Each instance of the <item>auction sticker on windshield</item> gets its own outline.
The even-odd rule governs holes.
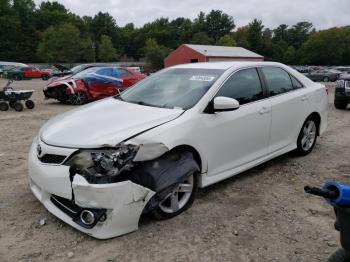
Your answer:
[[[205,76],[195,75],[197,76],[193,76],[188,80],[195,81],[201,81],[210,82],[214,80],[215,78],[215,76]]]

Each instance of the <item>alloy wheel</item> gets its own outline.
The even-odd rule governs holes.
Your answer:
[[[314,121],[312,120],[308,120],[304,126],[303,131],[303,135],[301,140],[301,144],[302,148],[304,151],[308,151],[313,145],[315,141],[316,137],[316,125]]]
[[[85,103],[86,103],[86,95],[84,93],[80,92],[76,93],[72,95],[71,94],[70,100],[73,105],[81,105]]]
[[[194,177],[195,176],[191,175],[188,177],[181,183],[170,193],[169,193],[159,205],[159,207],[164,213],[168,213],[169,214],[174,213],[178,211],[184,207],[190,199],[191,197],[194,185]]]

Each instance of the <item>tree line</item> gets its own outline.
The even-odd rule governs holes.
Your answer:
[[[71,12],[58,2],[43,2],[38,6],[31,0],[0,0],[0,60],[28,62],[66,63],[83,62],[108,62],[132,58],[136,61],[145,56],[150,67],[157,69],[163,67],[163,59],[173,50],[183,43],[234,46],[240,46],[265,56],[266,60],[278,61],[289,64],[341,65],[350,64],[350,26],[333,28],[317,31],[310,22],[302,21],[290,26],[283,23],[275,28],[264,27],[262,20],[255,19],[245,26],[237,28],[233,17],[220,10],[213,10],[208,13],[200,12],[196,18],[192,20],[184,17],[179,17],[175,19],[159,18],[140,27],[136,27],[132,22],[121,27],[109,13],[98,12],[95,16],[79,16]]]

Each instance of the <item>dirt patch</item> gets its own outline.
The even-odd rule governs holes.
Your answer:
[[[242,174],[200,191],[194,205],[182,215],[168,221],[157,221],[143,217],[139,231],[120,237],[103,241],[94,239],[68,226],[47,212],[29,190],[27,176],[27,153],[32,140],[43,123],[53,116],[73,108],[51,100],[45,100],[41,91],[46,81],[37,80],[15,82],[16,87],[36,90],[33,97],[37,107],[33,110],[0,112],[0,257],[1,261],[96,261],[324,261],[338,246],[338,233],[333,229],[334,215],[332,209],[318,198],[305,195],[302,190],[305,184],[318,185],[329,179],[335,179],[345,182],[350,182],[350,167],[349,163],[350,147],[350,110],[344,111],[336,110],[333,105],[333,84],[328,85],[330,89],[329,104],[330,108],[328,130],[318,142],[313,153],[305,157],[296,157],[291,154],[287,154]],[[0,80],[0,87],[4,85],[4,80]]]

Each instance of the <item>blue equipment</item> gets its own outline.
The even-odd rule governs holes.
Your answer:
[[[350,185],[343,184],[335,181],[329,181],[325,183],[324,183],[321,190],[320,188],[306,186],[304,189],[306,193],[307,193],[319,196],[324,197],[327,202],[328,203],[333,206],[336,207],[336,206],[341,207],[350,207]]]
[[[335,229],[340,232],[340,240],[342,248],[337,250],[328,260],[330,262],[350,262],[350,185],[344,184],[334,181],[328,181],[322,185],[322,188],[312,187],[308,186],[304,187],[305,192],[311,194],[323,197],[327,203],[333,206],[336,216]]]

